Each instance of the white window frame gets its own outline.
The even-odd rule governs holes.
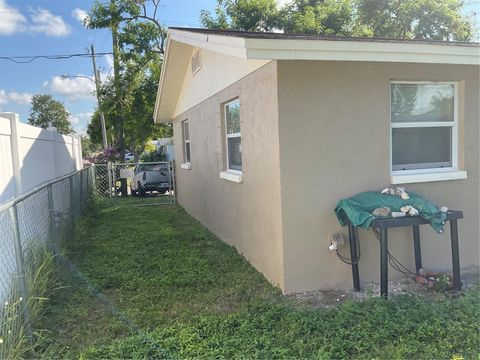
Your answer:
[[[181,125],[182,129],[183,150],[183,157],[184,163],[181,164],[181,168],[184,169],[189,170],[191,169],[191,154],[190,135],[190,131],[189,120],[187,119],[183,121],[182,121]],[[185,128],[186,124],[188,127],[188,140],[186,137],[186,133]],[[188,142],[190,152],[187,152],[187,150],[187,144]],[[187,155],[189,153],[190,157],[189,159],[187,159]]]
[[[242,163],[242,170],[231,169],[229,164],[229,160],[228,139],[231,138],[241,137],[241,126],[240,128],[240,132],[231,134],[228,134],[227,119],[227,107],[233,103],[238,101],[241,106],[240,100],[241,99],[237,98],[227,102],[223,105],[224,129],[224,136],[225,134],[224,140],[222,139],[224,143],[225,152],[226,158],[225,157],[226,165],[226,171],[222,171],[219,175],[221,179],[237,183],[242,183],[243,179],[243,160]]]
[[[237,175],[242,175],[243,165],[243,160],[242,163],[242,170],[232,169],[230,167],[229,160],[229,156],[228,139],[233,138],[240,138],[241,140],[241,132],[242,131],[236,133],[228,134],[227,125],[227,107],[233,103],[238,102],[241,107],[240,101],[238,98],[224,104],[224,114],[225,134],[225,138],[226,160],[226,164],[227,172]],[[240,129],[241,130],[241,126]]]
[[[459,149],[458,138],[458,115],[459,111],[458,106],[458,82],[454,81],[390,81],[390,108],[390,112],[389,116],[390,120],[390,166],[391,184],[398,184],[447,180],[464,179],[467,177],[466,172],[458,169],[458,153]],[[452,130],[451,149],[452,167],[445,167],[405,170],[393,170],[393,129],[398,128],[420,128],[422,127],[450,127]],[[426,84],[439,85],[454,85],[454,117],[453,122],[412,122],[396,123],[392,122],[392,108],[391,87],[395,84],[401,84],[422,85]]]

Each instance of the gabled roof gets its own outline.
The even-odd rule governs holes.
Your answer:
[[[292,33],[268,32],[239,31],[196,28],[174,27],[170,27],[169,31],[187,31],[193,33],[222,36],[253,39],[294,39],[336,41],[352,41],[375,42],[411,43],[438,44],[453,46],[479,46],[479,43],[471,42],[447,41],[428,39],[396,39],[392,38],[370,37],[338,36],[340,35],[330,36],[310,34]]]
[[[181,89],[185,73],[188,67],[193,47],[200,48],[247,60],[251,59],[264,60],[319,60],[342,61],[366,61],[389,62],[454,64],[480,65],[480,44],[476,43],[435,41],[436,40],[408,40],[377,38],[369,38],[273,33],[199,29],[173,27],[168,32],[166,56],[158,89],[154,117],[156,122],[170,121]]]

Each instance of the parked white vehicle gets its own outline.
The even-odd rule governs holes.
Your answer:
[[[156,191],[162,194],[166,193],[171,187],[171,181],[168,163],[162,163],[160,164],[138,164],[134,170],[134,175],[131,184],[131,191],[132,195],[146,196],[145,195],[147,191]]]
[[[130,152],[129,152],[125,154],[125,161],[128,162],[133,162],[134,160],[134,155]]]

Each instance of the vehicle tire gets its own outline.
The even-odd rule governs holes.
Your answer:
[[[138,195],[137,190],[135,190],[131,189],[131,195],[135,197]]]
[[[141,197],[145,197],[146,195],[146,191],[140,183],[138,183],[138,195]]]
[[[159,193],[163,195],[164,194],[166,193],[168,189],[164,188],[162,188],[158,190]]]

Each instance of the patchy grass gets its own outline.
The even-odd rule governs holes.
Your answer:
[[[285,298],[273,287],[233,249],[220,241],[176,205],[129,207],[129,199],[114,204],[101,204],[80,226],[71,244],[69,257],[76,265],[66,264],[71,271],[63,271],[63,283],[69,286],[56,292],[53,296],[42,326],[47,329],[45,346],[40,350],[43,358],[195,358],[279,358],[283,357],[306,358],[450,358],[457,355],[467,358],[478,358],[480,342],[479,330],[480,306],[478,288],[470,291],[463,298],[434,300],[416,296],[397,296],[388,301],[372,298],[360,303],[347,302],[337,307],[313,310]]]

